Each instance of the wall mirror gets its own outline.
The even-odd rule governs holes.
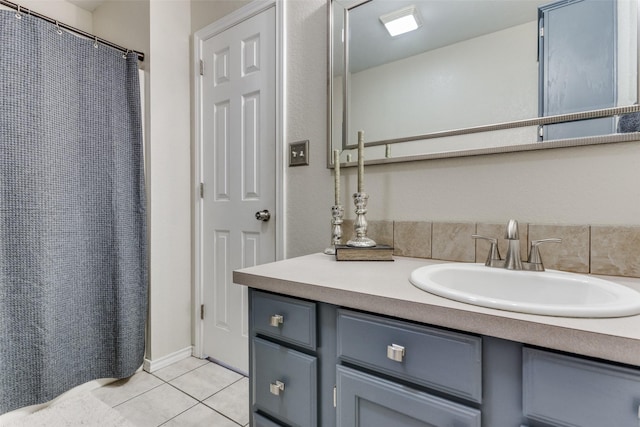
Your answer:
[[[341,149],[341,163],[354,163],[358,130],[364,130],[367,163],[381,163],[627,141],[640,139],[638,55],[638,0],[563,0],[554,2],[534,0],[329,0],[329,71],[328,108],[329,134],[328,155],[334,149]],[[383,22],[403,14],[417,17],[418,29],[392,37]],[[333,156],[327,155],[329,167]]]

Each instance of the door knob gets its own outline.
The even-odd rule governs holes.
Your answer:
[[[269,211],[265,209],[265,210],[260,211],[256,212],[255,216],[257,220],[262,221],[267,221],[270,219],[271,215]]]

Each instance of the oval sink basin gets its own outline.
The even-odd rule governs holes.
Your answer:
[[[487,267],[483,264],[456,264],[452,263],[420,267],[412,272],[410,278],[411,283],[422,290],[450,299],[479,306],[524,313],[555,316],[595,318],[612,317],[620,317],[640,314],[640,293],[630,288],[605,280],[589,276],[552,270],[542,272],[518,271]]]

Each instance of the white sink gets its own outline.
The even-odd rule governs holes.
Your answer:
[[[420,267],[412,272],[410,278],[411,283],[422,290],[450,299],[479,306],[524,313],[555,316],[592,318],[619,317],[640,314],[640,293],[630,288],[605,280],[589,276],[552,270],[540,272],[518,271],[487,267],[483,264],[461,264],[451,263]]]

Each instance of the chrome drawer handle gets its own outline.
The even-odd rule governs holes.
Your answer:
[[[274,395],[279,396],[281,392],[285,391],[285,385],[283,382],[279,381],[275,381],[275,383],[271,383],[270,386],[270,393]]]
[[[270,319],[270,325],[274,327],[278,327],[284,323],[284,319],[282,315],[276,314],[277,315],[272,315]]]
[[[396,344],[392,344],[387,346],[387,358],[393,360],[393,361],[402,362],[404,357],[406,353],[405,351],[405,347]]]

